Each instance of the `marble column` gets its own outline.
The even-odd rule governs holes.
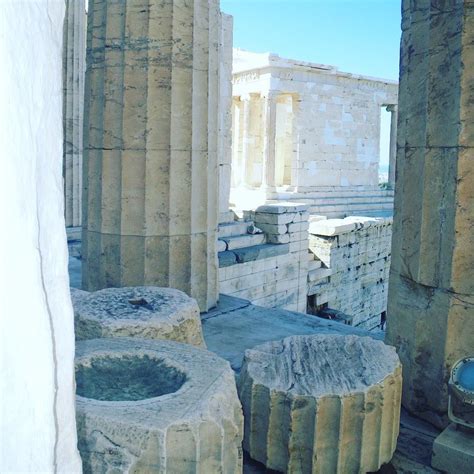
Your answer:
[[[405,0],[403,6],[398,144],[391,271],[389,291],[387,342],[397,347],[403,366],[403,403],[408,410],[440,426],[446,423],[447,401],[447,383],[451,367],[461,357],[474,355],[474,157],[474,57],[474,5],[469,1],[447,2],[413,1]]]
[[[243,185],[248,186],[248,173],[250,154],[250,144],[251,140],[250,135],[250,125],[251,103],[251,94],[247,94],[241,97],[242,109],[242,149],[241,166],[239,170],[240,174],[240,178],[239,180]]]
[[[385,109],[391,113],[390,138],[389,162],[388,183],[390,189],[394,189],[395,183],[396,158],[397,150],[397,141],[398,105],[390,105]]]
[[[85,39],[86,19],[85,0],[67,0],[63,34],[63,122],[64,134],[63,157],[63,170],[65,205],[65,214],[66,226],[81,226],[82,175],[83,122],[85,59]]]
[[[219,208],[220,216],[219,221],[224,222],[228,219],[229,203],[231,183],[232,145],[232,76],[233,36],[233,17],[221,12],[220,17],[219,63],[219,114],[218,154],[219,170]]]
[[[89,4],[84,142],[83,231],[83,288],[89,290],[110,287],[149,285],[177,288],[196,298],[203,312],[216,304],[218,291],[216,239],[218,215],[218,177],[217,154],[219,5],[218,0],[197,0],[190,2],[183,0],[143,0],[131,2],[110,2],[102,0],[91,0]]]
[[[275,161],[276,139],[276,124],[277,102],[278,93],[270,91],[262,97],[263,109],[263,121],[264,125],[263,144],[263,187],[267,194],[267,198],[275,189]]]

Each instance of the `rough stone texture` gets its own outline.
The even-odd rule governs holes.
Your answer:
[[[82,209],[82,165],[83,131],[84,87],[85,65],[85,47],[86,19],[85,0],[66,0],[66,11],[63,34],[63,114],[64,134],[63,157],[63,168],[66,226],[80,226]]]
[[[387,319],[387,337],[389,342],[397,347],[404,369],[403,404],[412,412],[440,426],[447,424],[447,383],[452,364],[463,357],[472,355],[474,336],[474,281],[472,274],[474,262],[474,161],[471,156],[474,143],[474,102],[473,98],[474,82],[474,5],[466,1],[451,2],[403,1],[403,25],[395,209],[393,229],[392,261]]]
[[[198,346],[205,347],[201,325],[199,309],[195,300],[180,291],[168,288],[146,287],[135,287],[131,288],[110,288],[91,293],[86,293],[79,290],[72,291],[75,317],[75,335],[77,340],[88,339],[118,337],[138,337],[148,339],[167,339]]]
[[[435,440],[433,446],[432,466],[440,471],[450,474],[471,474],[474,469],[474,432],[461,431],[454,424],[450,424]]]
[[[381,465],[391,459],[396,447],[400,421],[401,377],[401,366],[394,349],[370,338],[334,335],[291,336],[281,341],[270,342],[246,351],[244,363],[238,384],[245,417],[244,449],[255,459],[265,464],[267,468],[282,472],[345,473],[369,472],[378,470]]]
[[[230,188],[231,182],[232,146],[232,82],[233,28],[233,17],[221,12],[220,17],[219,63],[219,100],[218,106],[219,122],[218,145],[219,181],[219,222],[225,222],[227,213],[229,209]]]
[[[129,362],[130,366],[137,365],[137,358],[142,359],[141,367],[146,370],[146,366],[156,361],[163,371],[163,379],[168,381],[167,394],[150,398],[143,397],[160,393],[154,383],[154,377],[133,377],[134,387],[129,388],[128,397],[139,401],[115,401],[91,399],[77,396],[77,421],[80,450],[83,462],[84,473],[141,472],[166,473],[185,473],[189,472],[212,473],[216,472],[231,473],[242,473],[242,455],[241,448],[243,420],[241,406],[237,396],[234,375],[228,363],[213,353],[190,346],[168,341],[150,341],[123,338],[119,339],[102,339],[78,342],[76,354],[76,370],[81,369],[81,393],[100,395],[101,390],[96,384],[100,381],[88,367],[99,369],[106,363],[113,369],[113,359],[118,360],[118,366],[111,375],[123,382],[118,376]],[[98,398],[117,399],[118,392],[111,392],[106,384],[102,392],[106,395]],[[155,367],[149,371],[154,373],[159,369]]]
[[[355,75],[338,71],[336,67],[282,58],[274,54],[260,54],[234,49],[233,121],[234,128],[231,202],[239,209],[247,209],[245,202],[269,199],[303,199],[315,206],[314,213],[347,215],[364,212],[391,214],[393,207],[393,192],[381,191],[378,186],[380,120],[382,107],[397,104],[397,82]],[[265,191],[252,193],[252,199],[247,199],[248,189]]]
[[[73,365],[74,351],[73,316],[68,287],[66,238],[63,210],[62,175],[62,37],[65,8],[64,0],[20,2],[2,1],[0,7],[0,61],[2,66],[0,96],[0,142],[2,146],[0,181],[0,213],[2,225],[0,258],[0,472],[80,473],[75,421]]]
[[[331,273],[324,272],[324,268],[308,272],[308,295],[314,297],[313,306],[317,308],[326,303],[329,308],[343,312],[352,318],[352,324],[370,330],[378,328],[381,322],[381,314],[387,311],[388,285],[391,251],[392,219],[355,217],[350,218],[321,220],[310,224],[309,231],[309,247],[311,251]]]
[[[256,236],[262,236],[269,244],[253,246],[219,254],[220,269],[219,270],[220,292],[249,300],[256,304],[267,307],[278,307],[297,311],[306,312],[308,261],[308,206],[304,204],[282,203],[274,203],[259,207],[256,211],[246,212],[245,217],[249,225],[254,225],[265,232]]]
[[[89,4],[84,122],[83,231],[83,288],[91,291],[113,286],[117,287],[146,285],[177,288],[195,298],[203,312],[216,304],[218,292],[216,237],[218,217],[218,85],[219,0],[174,1],[144,0],[132,2],[107,2],[103,0],[91,0]]]

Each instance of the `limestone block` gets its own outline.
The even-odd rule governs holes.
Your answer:
[[[192,346],[169,341],[154,341],[129,338],[99,339],[78,342],[76,350],[77,412],[78,444],[83,462],[84,473],[140,472],[159,473],[215,472],[242,473],[242,412],[235,385],[234,374],[228,363],[214,354]]]
[[[267,240],[269,243],[278,244],[288,244],[290,241],[290,235],[288,234],[279,235],[277,234],[268,234],[267,236]]]
[[[395,450],[399,428],[401,389],[401,365],[394,349],[368,337],[332,335],[291,336],[281,341],[272,341],[246,351],[238,386],[245,416],[244,447],[252,458],[265,464],[267,468],[282,472],[353,473],[377,471],[382,464],[390,460]]]
[[[474,432],[460,431],[454,424],[450,424],[435,440],[433,444],[432,466],[441,471],[450,474],[468,474],[472,472],[474,468]]]
[[[201,325],[199,309],[195,300],[178,290],[166,288],[150,287],[107,288],[106,289],[84,295],[82,291],[75,290],[72,297],[75,317],[75,334],[77,340],[101,338],[130,337],[137,337],[149,339],[167,339],[203,347],[205,347]]]
[[[260,206],[256,209],[256,213],[269,213],[274,214],[291,213],[308,211],[309,207],[308,204],[299,203],[283,202],[279,202],[277,203],[267,204]]]
[[[332,236],[355,230],[357,226],[354,222],[346,221],[343,219],[328,219],[310,223],[309,230],[309,234],[328,236]]]

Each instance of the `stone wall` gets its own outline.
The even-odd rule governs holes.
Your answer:
[[[0,94],[0,141],[2,145],[2,169],[0,173],[0,215],[4,230],[0,236],[0,472],[80,473],[81,464],[77,449],[74,386],[74,329],[67,271],[67,253],[63,203],[62,170],[62,37],[65,8],[64,0],[18,2],[14,1],[0,2],[0,61],[2,68]]]
[[[322,263],[322,268],[309,272],[308,283],[308,296],[315,298],[312,306],[317,307],[326,305],[351,317],[352,325],[371,330],[380,325],[381,314],[387,310],[388,278],[390,263],[392,219],[372,219],[355,217],[353,218],[322,220],[309,224],[309,249]]]
[[[308,218],[307,205],[287,205],[283,204],[261,206],[254,212],[246,213],[246,218],[254,222],[257,227],[264,231],[267,244],[260,246],[260,251],[250,256],[242,259],[246,261],[219,268],[220,292],[226,294],[250,300],[254,304],[267,307],[278,307],[301,312],[306,312],[306,285],[308,270]]]

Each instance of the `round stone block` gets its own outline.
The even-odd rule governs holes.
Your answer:
[[[120,472],[147,473],[240,473],[242,469],[242,451],[243,421],[241,405],[238,399],[233,370],[228,363],[211,352],[191,346],[170,341],[156,341],[133,338],[118,338],[78,341],[76,351],[76,382],[77,386],[76,409],[79,448],[83,463],[84,473],[116,473]]]
[[[90,293],[77,290],[71,293],[75,317],[75,334],[77,340],[101,338],[128,337],[137,337],[147,339],[167,339],[202,347],[206,347],[203,337],[199,309],[196,301],[179,290],[155,287],[128,287],[124,288],[109,288]]]
[[[343,474],[377,471],[382,464],[389,461],[395,451],[399,428],[402,378],[400,362],[394,348],[368,337],[333,335],[291,336],[283,340],[266,343],[246,352],[239,383],[239,392],[244,412],[244,448],[252,458],[264,464],[270,469],[282,472],[300,473]]]

